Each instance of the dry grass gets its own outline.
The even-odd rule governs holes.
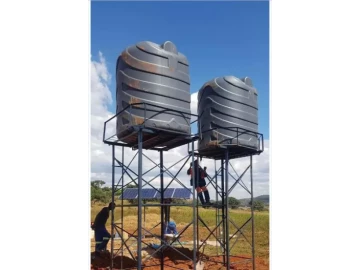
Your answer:
[[[268,263],[269,255],[269,212],[255,212],[255,248],[256,256],[266,260]],[[193,213],[192,208],[186,207],[172,206],[170,215],[172,220],[176,221],[178,229],[181,231],[185,226],[191,222]],[[136,233],[137,223],[137,207],[124,207],[124,229],[131,233]],[[160,207],[146,207],[146,219],[143,223],[144,227],[148,230],[159,223],[160,211]],[[236,240],[237,241],[231,252],[233,254],[251,254],[251,249],[244,237],[238,234],[238,240],[234,239],[230,241],[230,248]],[[199,209],[199,214],[205,223],[211,230],[215,228],[216,222],[216,209]],[[246,222],[250,217],[250,211],[242,210],[230,210],[230,217],[236,226],[240,226]],[[181,242],[188,243],[193,239],[193,229],[192,225],[184,232]],[[99,204],[94,204],[91,210],[91,217],[93,222],[96,215],[105,205]],[[251,241],[251,221],[241,230],[250,243]],[[209,255],[214,255],[220,252],[218,248],[210,246],[206,246],[205,253]],[[199,232],[200,238],[204,238],[209,235],[209,231],[201,224],[199,224]],[[116,223],[121,223],[121,208],[116,208],[114,215]],[[136,241],[129,239],[128,244],[133,247],[132,250],[136,250]],[[230,233],[232,234],[236,231],[236,227],[230,223],[229,226]],[[160,234],[160,225],[151,231],[152,233]],[[110,217],[106,225],[110,232],[110,224],[111,220]],[[120,248],[120,242],[115,242],[115,248]],[[158,240],[154,239],[146,239],[146,241],[155,242]],[[208,240],[216,240],[212,235]],[[92,248],[95,246],[92,240]],[[121,203],[117,201],[117,206]]]

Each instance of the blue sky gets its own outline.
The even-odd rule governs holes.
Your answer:
[[[118,55],[128,46],[146,40],[161,44],[168,40],[175,43],[179,51],[187,57],[190,65],[191,93],[197,92],[205,82],[218,76],[233,75],[239,77],[247,76],[251,78],[259,94],[259,132],[264,133],[264,139],[269,139],[269,2],[263,2],[160,2],[91,2],[91,52],[93,60],[98,58],[98,51],[102,52],[111,75],[110,89],[113,97],[115,97],[115,65]],[[115,112],[115,100],[110,107],[110,111]]]

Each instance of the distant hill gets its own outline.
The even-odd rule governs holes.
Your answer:
[[[265,205],[269,205],[269,195],[259,195],[261,196],[254,197],[254,201],[262,201]],[[245,199],[240,199],[241,205],[244,206],[248,206],[249,203],[251,199],[249,198],[243,198]]]

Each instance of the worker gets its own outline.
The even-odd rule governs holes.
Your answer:
[[[106,251],[107,249],[107,245],[111,237],[111,235],[107,230],[105,226],[107,221],[109,217],[109,213],[114,210],[116,206],[115,203],[108,203],[110,204],[106,207],[102,208],[102,210],[98,213],[92,226],[92,228],[95,232],[95,239],[96,243],[95,248],[95,252],[98,253],[102,251]]]
[[[198,164],[198,160],[195,160],[194,163],[194,167],[198,169],[194,170],[193,171],[192,165],[193,163],[190,163],[190,167],[187,171],[187,175],[191,175],[190,184],[192,187],[193,185],[193,172],[195,171],[194,177],[195,183],[195,188],[197,192],[198,198],[200,199],[201,203],[204,207],[210,206],[211,204],[210,200],[209,191],[207,190],[205,178],[207,177],[207,175],[206,171],[207,167],[203,167],[205,168],[203,170]],[[205,196],[205,201],[204,198],[202,192]]]
[[[165,231],[164,234],[170,234],[177,235],[178,233],[177,229],[176,228],[176,223],[174,221],[170,221],[170,223],[169,221],[165,227]]]
[[[167,244],[171,244],[174,241],[178,240],[179,236],[179,234],[176,227],[176,223],[174,221],[171,221],[164,223],[164,239]],[[161,246],[161,245],[153,243],[151,243],[150,246],[151,247],[156,250],[160,248]]]

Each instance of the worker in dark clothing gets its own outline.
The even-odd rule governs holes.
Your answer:
[[[187,175],[191,175],[190,185],[193,186],[193,180],[192,176],[194,171],[195,171],[194,177],[195,183],[195,188],[202,205],[205,206],[209,206],[211,205],[210,200],[209,191],[207,190],[205,178],[207,177],[206,169],[207,169],[205,166],[203,170],[198,164],[197,160],[194,161],[194,166],[197,170],[193,170],[192,165],[192,163],[190,163],[190,167],[187,171]],[[204,198],[202,192],[205,196],[205,201]]]
[[[102,208],[102,210],[98,213],[92,226],[92,228],[95,232],[95,242],[96,240],[95,250],[96,252],[105,251],[106,251],[107,245],[111,237],[111,235],[107,230],[105,226],[106,223],[109,217],[109,213],[114,210],[116,205],[114,203],[110,203],[107,207]]]

